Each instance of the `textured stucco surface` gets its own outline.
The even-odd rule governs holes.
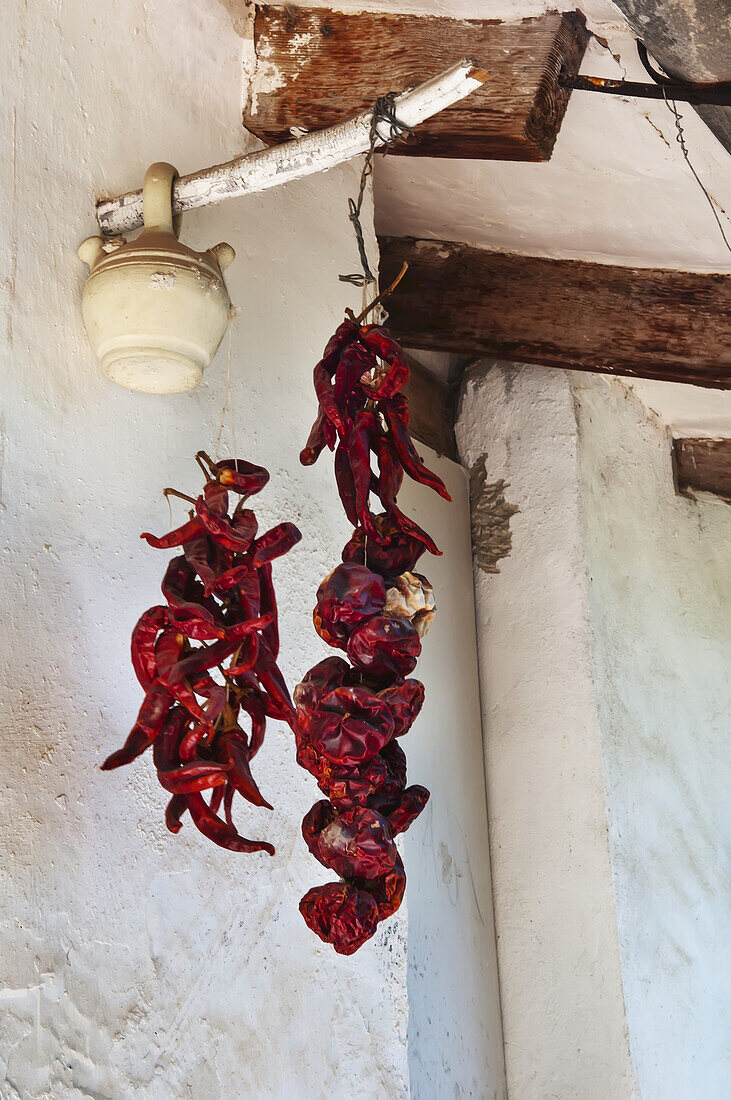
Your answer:
[[[573,382],[580,439],[579,464],[594,640],[596,692],[606,762],[611,845],[624,987],[632,1053],[643,1100],[721,1100],[728,1095],[731,1061],[728,1041],[729,913],[728,845],[731,834],[731,759],[728,747],[731,704],[731,507],[694,502],[673,494],[667,431],[620,382],[574,375]]]
[[[484,461],[490,480],[504,479],[506,497],[521,509],[510,518],[511,546],[495,577],[475,571],[494,894],[508,1087],[510,1098],[722,1100],[731,1074],[728,1043],[728,813],[731,631],[731,512],[726,505],[695,503],[673,493],[669,428],[640,401],[631,383],[595,376],[483,361],[466,375],[457,427],[459,448],[468,467]]]
[[[441,557],[421,559],[419,565],[436,587],[437,611],[416,670],[427,686],[427,701],[412,738],[405,743],[412,780],[424,784],[434,793],[418,823],[403,837],[408,879],[408,976],[409,1010],[408,1051],[412,1100],[439,1100],[443,1097],[505,1100],[506,1094],[490,870],[474,603],[471,576],[468,479],[461,467],[421,446],[429,466],[441,475],[452,496],[452,504],[434,503],[432,490],[407,481],[401,493],[408,514],[429,516],[429,529],[443,553]]]
[[[195,392],[165,399],[130,393],[107,383],[89,351],[81,324],[80,293],[86,271],[76,258],[76,245],[94,229],[93,199],[138,185],[149,162],[167,158],[183,172],[226,159],[245,147],[239,119],[243,45],[230,21],[231,5],[208,0],[10,2],[3,7],[1,134],[8,155],[0,160],[0,372],[0,745],[0,1097],[4,1100],[201,1100],[321,1100],[399,1100],[409,1094],[407,973],[409,957],[421,969],[412,997],[417,1017],[432,1013],[422,1030],[441,1065],[449,1061],[449,1043],[438,1023],[457,1019],[466,1036],[452,1079],[467,1097],[476,1072],[488,1096],[502,1087],[493,940],[488,930],[475,957],[466,934],[449,957],[456,975],[475,967],[483,988],[444,986],[445,970],[408,936],[408,906],[353,958],[341,959],[309,933],[296,908],[304,889],[328,878],[303,847],[298,823],[318,794],[314,781],[295,765],[290,732],[273,722],[255,773],[276,812],[242,810],[248,835],[264,835],[277,845],[277,857],[229,855],[203,839],[189,824],[174,838],[163,824],[164,799],[148,760],[104,776],[97,765],[128,733],[141,699],[129,662],[129,634],[140,611],[156,602],[167,556],[140,543],[140,530],[165,531],[171,523],[161,487],[198,488],[194,451],[215,446],[226,385],[226,345]],[[337,282],[358,257],[345,201],[357,188],[358,165],[185,218],[182,238],[198,247],[229,239],[239,254],[226,279],[239,314],[232,329],[231,395],[236,451],[269,467],[272,481],[255,503],[263,527],[286,517],[301,526],[304,541],[274,568],[282,621],[282,668],[290,685],[328,651],[311,626],[315,586],[336,562],[348,532],[326,460],[305,471],[296,459],[315,413],[310,370],[347,305],[357,307],[361,295]],[[451,788],[431,771],[433,844],[452,844],[438,809],[449,795],[452,827],[467,830],[480,884],[480,904],[490,906],[483,800],[467,822]],[[433,657],[422,673],[429,693],[473,720],[466,763],[475,784],[483,772],[475,754],[474,668],[459,650],[473,683],[466,691],[457,669],[442,692]],[[463,931],[476,921],[468,893],[454,910],[452,894],[428,886],[425,935],[446,915]],[[409,738],[439,745],[444,731],[442,711],[426,712]],[[469,535],[465,493],[450,514],[455,548]],[[450,589],[464,615],[473,616],[468,570]],[[416,517],[430,528],[436,496],[412,500]],[[234,442],[227,415],[221,453]],[[186,514],[177,501],[173,521]]]
[[[193,394],[163,399],[125,392],[104,380],[86,345],[78,302],[85,271],[74,254],[79,241],[91,231],[94,195],[136,184],[150,161],[169,158],[181,171],[225,159],[243,142],[240,129],[241,45],[222,7],[212,2],[22,4],[4,5],[5,90],[1,124],[4,145],[15,154],[2,160],[3,335],[1,408],[3,448],[0,684],[3,772],[0,784],[1,901],[0,1094],[9,1100],[143,1097],[158,1100],[344,1096],[401,1098],[408,1093],[405,913],[382,929],[375,944],[345,963],[310,935],[296,909],[303,890],[326,877],[303,849],[298,825],[317,788],[294,763],[289,732],[273,723],[256,774],[277,812],[243,812],[253,835],[265,835],[277,845],[276,858],[225,854],[186,825],[178,838],[167,833],[162,818],[164,799],[146,759],[115,774],[101,775],[97,765],[128,731],[141,698],[128,661],[129,634],[139,612],[157,601],[166,555],[144,547],[139,530],[166,531],[170,518],[161,487],[196,488],[195,449],[215,446],[225,386],[225,348]],[[354,165],[325,177],[184,220],[183,237],[196,245],[232,240],[239,256],[227,275],[233,301],[242,311],[233,328],[232,391],[238,450],[271,469],[272,483],[257,501],[261,525],[292,518],[306,534],[300,547],[275,569],[283,622],[283,668],[290,684],[323,652],[310,626],[311,597],[347,534],[325,464],[305,472],[296,457],[312,412],[311,367],[348,301],[336,274],[352,267],[354,249],[344,204],[358,177]]]
[[[606,795],[599,726],[596,709],[577,459],[577,433],[571,390],[564,372],[483,362],[470,369],[465,380],[457,424],[459,452],[468,468],[484,460],[488,481],[505,480],[504,496],[520,510],[509,519],[513,546],[494,575],[474,569],[493,879],[508,1092],[512,1100],[624,1100],[634,1095],[624,1007],[607,827]]]

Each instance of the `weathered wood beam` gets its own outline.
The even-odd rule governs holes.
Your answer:
[[[693,499],[702,499],[710,494],[718,500],[731,504],[731,438],[680,438],[673,441],[673,453],[675,476],[678,492]]]
[[[638,269],[568,260],[555,260],[492,252],[456,243],[381,237],[380,280],[385,286],[406,260],[410,270],[388,301],[390,325],[399,341],[411,347],[499,357],[506,360],[598,372],[675,381],[724,389],[731,388],[731,274],[696,274],[664,269]]]
[[[429,446],[438,453],[459,462],[454,427],[454,408],[452,386],[432,374],[424,366],[412,357],[407,356],[411,377],[404,390],[409,402],[409,428],[413,437]]]
[[[283,8],[257,5],[254,24],[255,69],[244,114],[244,126],[270,145],[290,138],[292,128],[315,130],[330,126],[373,103],[386,90],[404,88],[462,56],[474,56],[490,75],[488,83],[468,103],[452,108],[422,126],[408,141],[392,147],[392,154],[437,157],[537,161],[549,160],[571,94],[557,83],[562,66],[572,75],[577,74],[588,40],[583,14],[554,12],[516,22],[492,20],[459,20],[423,15],[395,15],[369,12],[347,13],[297,7]]]

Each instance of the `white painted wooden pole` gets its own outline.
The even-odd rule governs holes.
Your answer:
[[[369,146],[372,113],[370,109],[341,124],[178,178],[173,189],[173,210],[176,215],[198,207],[215,204],[226,199],[261,191],[332,167],[366,152]],[[395,97],[395,112],[398,119],[411,128],[470,94],[489,78],[473,58],[467,58],[420,85]],[[142,225],[142,190],[137,190],[97,203],[97,218],[103,234],[111,236],[135,230]],[[389,135],[389,123],[378,123],[379,145],[385,143]]]

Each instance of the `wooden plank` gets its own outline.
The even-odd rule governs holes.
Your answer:
[[[411,356],[407,356],[411,375],[405,389],[410,411],[409,426],[412,437],[429,446],[438,453],[459,462],[454,427],[454,408],[452,388],[449,384],[431,374],[425,367]]]
[[[456,243],[381,237],[380,281],[386,286],[406,260],[410,270],[387,303],[394,336],[409,347],[498,357],[507,360],[598,372],[682,382],[724,389],[731,387],[731,274],[697,274],[661,269],[638,269],[568,260],[555,260],[491,252]]]
[[[678,492],[693,499],[700,499],[711,493],[716,499],[731,504],[731,438],[680,438],[673,441],[673,450],[675,477]]]
[[[270,145],[290,139],[292,127],[315,130],[332,125],[372,104],[379,95],[414,84],[463,56],[475,57],[491,76],[489,82],[465,103],[424,124],[407,142],[392,147],[392,154],[471,159],[542,161],[550,158],[571,92],[557,85],[558,74],[563,66],[573,75],[578,72],[588,39],[584,18],[579,12],[553,12],[516,22],[493,20],[459,20],[430,16],[340,12],[296,7],[281,8],[257,5],[254,23],[256,66],[244,115],[244,126]]]

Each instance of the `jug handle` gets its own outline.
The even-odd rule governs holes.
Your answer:
[[[153,229],[174,234],[176,238],[179,236],[182,219],[182,214],[172,215],[172,189],[178,174],[174,166],[166,162],[156,162],[147,169],[143,185],[143,216],[145,229]]]

